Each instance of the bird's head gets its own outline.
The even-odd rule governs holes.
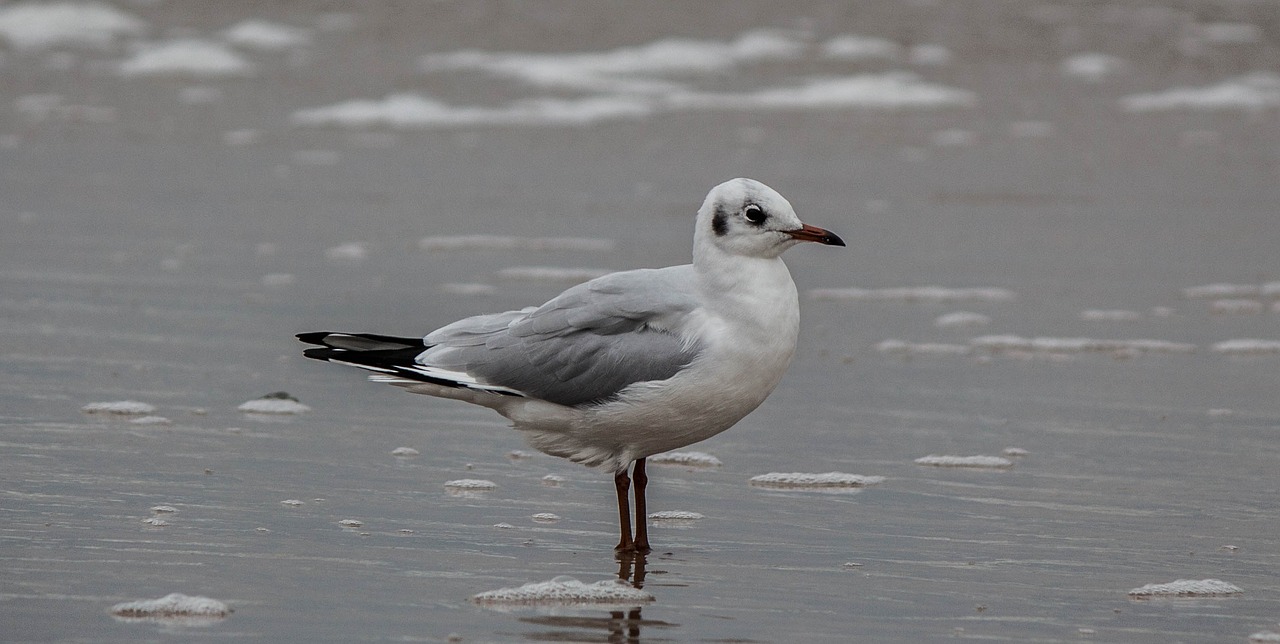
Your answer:
[[[844,240],[830,231],[803,223],[795,213],[793,207],[783,196],[763,183],[751,179],[737,178],[718,185],[709,192],[698,213],[694,245],[709,244],[728,254],[760,258],[773,258],[800,242],[809,241],[830,245],[845,246]]]

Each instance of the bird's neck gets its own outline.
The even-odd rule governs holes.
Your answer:
[[[694,265],[699,287],[708,297],[706,301],[715,302],[724,309],[721,313],[743,319],[758,319],[767,324],[767,320],[793,317],[797,308],[797,292],[788,269],[780,257],[760,258],[729,254],[713,246],[701,248],[695,255]]]

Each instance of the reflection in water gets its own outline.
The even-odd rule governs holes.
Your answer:
[[[566,641],[624,643],[641,642],[641,627],[656,628],[671,628],[679,625],[661,621],[643,619],[640,606],[619,610],[610,610],[608,616],[583,613],[575,615],[544,615],[520,618],[523,623],[551,627],[555,630],[525,633],[526,638],[535,641]],[[619,565],[617,577],[637,589],[642,589],[645,581],[647,559],[646,555],[633,552],[617,552],[615,556]]]

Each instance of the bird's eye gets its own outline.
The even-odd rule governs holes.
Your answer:
[[[743,215],[750,223],[758,225],[763,224],[767,217],[767,215],[759,205],[753,204],[748,204],[743,211]]]

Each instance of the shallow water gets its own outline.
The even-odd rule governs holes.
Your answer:
[[[1280,629],[1279,353],[1214,350],[1228,340],[1280,340],[1275,248],[1280,247],[1280,127],[1264,81],[1252,107],[1186,108],[1132,111],[1124,98],[1209,87],[1280,68],[1274,5],[1240,1],[1138,7],[981,1],[962,3],[699,3],[697,10],[657,4],[406,4],[333,13],[329,4],[118,4],[146,26],[96,47],[6,48],[0,64],[0,369],[0,511],[0,638],[6,641],[186,639],[469,641],[931,641],[948,638],[1025,641],[1222,642]],[[692,448],[718,457],[719,467],[652,466],[649,510],[699,513],[701,520],[655,522],[642,585],[656,599],[643,607],[480,607],[472,595],[568,575],[590,584],[619,574],[609,476],[534,453],[492,413],[364,382],[359,373],[302,359],[292,333],[326,328],[416,334],[466,315],[541,303],[587,269],[621,269],[687,262],[692,213],[711,184],[739,175],[759,178],[787,195],[805,220],[841,233],[850,248],[795,248],[787,257],[800,289],[863,289],[880,297],[803,296],[803,339],[791,371],[767,404],[730,431]],[[504,109],[521,101],[614,94],[620,80],[645,81],[641,112],[571,126],[538,117],[507,123],[315,128],[296,123],[298,111],[405,92],[434,96],[451,107]],[[421,56],[459,52],[611,53],[676,36],[700,42],[713,72],[646,71],[583,87],[543,86],[478,68],[423,72]],[[120,75],[134,42],[195,37],[227,44],[221,30],[253,17],[308,31],[281,51],[236,46],[251,75]],[[869,108],[855,101],[769,107],[755,91],[801,86],[807,79],[906,71],[931,84],[972,93],[974,104]],[[176,593],[217,598],[235,612],[205,625],[116,621],[112,605]],[[810,490],[751,486],[749,479],[772,471],[886,477],[870,488]],[[1130,600],[1128,590],[1178,579],[1220,579],[1244,590],[1232,597]],[[913,461],[926,455],[1001,456],[1009,446],[1027,450],[1008,468],[929,467]],[[312,408],[300,415],[244,415],[239,404],[282,389]],[[826,58],[840,35],[879,37],[899,44],[867,59]],[[145,401],[170,425],[80,411],[87,403]],[[420,238],[479,233],[538,240],[451,250]],[[715,59],[724,46],[762,28],[788,30],[768,47]],[[1012,298],[920,298],[928,286],[1012,293]],[[1113,54],[1124,65],[1088,67],[1063,61],[1085,52]],[[959,347],[960,351],[879,351],[886,341]],[[966,310],[990,321],[939,327],[938,317]],[[706,94],[750,99],[744,106],[705,108]],[[1148,351],[1135,339],[1192,345],[1192,351]],[[490,480],[497,488],[461,492],[446,481]],[[993,348],[993,335],[1050,341]],[[1194,289],[1224,282],[1252,289]]]

